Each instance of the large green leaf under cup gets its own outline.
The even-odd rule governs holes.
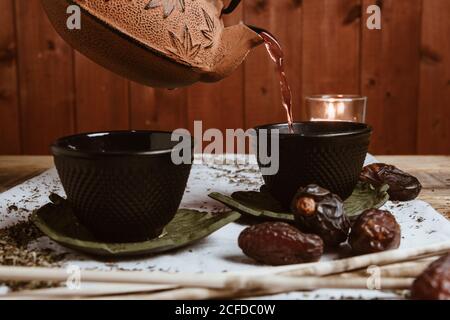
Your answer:
[[[241,191],[233,193],[231,197],[218,193],[210,193],[210,197],[245,215],[259,218],[267,220],[276,220],[290,222],[294,220],[292,213],[286,212],[278,202],[262,187],[260,192],[254,191]],[[345,211],[349,218],[353,219],[360,215],[363,211],[373,208],[379,208],[385,204],[389,199],[389,195],[387,194],[388,186],[386,185],[376,188],[367,183],[359,182],[354,190],[352,195],[344,203]]]
[[[166,226],[162,235],[158,238],[146,241],[133,243],[107,243],[96,240],[94,236],[83,226],[79,223],[72,210],[65,202],[60,200],[55,203],[50,203],[32,213],[31,219],[34,223],[43,233],[56,242],[62,245],[91,255],[108,256],[134,256],[159,253],[183,247],[208,236],[228,224],[240,218],[240,214],[233,211],[225,213],[214,214],[192,210],[179,209],[173,220]]]

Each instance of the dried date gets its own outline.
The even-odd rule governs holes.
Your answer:
[[[358,217],[353,226],[349,238],[349,244],[351,245],[353,253],[358,254],[366,254],[380,252],[392,249],[395,249],[399,247],[401,238],[401,229],[394,216],[390,212],[376,209],[371,209],[366,211]]]
[[[323,241],[319,236],[302,233],[294,227],[286,223],[276,222],[267,222],[246,228],[240,235],[238,241],[239,246],[246,255],[262,263],[270,265],[284,265],[318,261],[323,253]]]
[[[413,283],[411,291],[411,298],[417,300],[450,300],[450,254],[448,254],[432,263]]]
[[[409,201],[417,198],[422,188],[422,186],[417,178],[399,169],[394,166],[380,163],[377,163],[366,166],[361,173],[360,180],[367,182],[376,187],[386,184],[390,186],[388,192],[391,200],[396,201]]]
[[[343,201],[336,195],[327,190],[315,185],[310,185],[304,188],[300,188],[292,202],[291,209],[294,214],[297,227],[302,231],[316,234],[320,236],[328,247],[333,247],[337,246],[341,243],[346,241],[350,230],[350,223],[344,211]]]

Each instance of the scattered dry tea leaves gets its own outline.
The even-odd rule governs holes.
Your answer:
[[[5,266],[47,267],[53,267],[60,266],[66,254],[58,254],[50,249],[29,249],[28,245],[43,235],[34,225],[31,221],[24,221],[0,230],[0,265]],[[0,284],[8,286],[13,291],[17,291],[27,289],[33,289],[58,286],[56,283],[44,282],[5,282]]]

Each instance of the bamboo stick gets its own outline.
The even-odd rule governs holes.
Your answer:
[[[450,240],[442,243],[430,245],[418,248],[402,249],[391,250],[379,253],[358,256],[339,260],[305,264],[277,267],[272,268],[272,274],[276,274],[288,276],[309,276],[313,275],[318,276],[322,276],[346,272],[347,271],[360,269],[368,267],[372,265],[379,266],[387,265],[407,261],[412,261],[434,256],[440,256],[450,252]]]
[[[181,288],[171,285],[149,285],[127,284],[89,283],[80,290],[72,290],[66,287],[51,288],[47,289],[28,290],[10,294],[6,297],[27,298],[80,298],[117,299],[128,298],[128,295],[134,296],[138,299],[146,299],[149,293],[154,293],[156,298],[161,297],[162,300],[168,298],[175,299],[179,296],[186,297],[188,292],[194,298],[208,298],[212,299],[216,297],[232,297],[238,294],[242,297],[254,297],[259,295],[258,291],[247,291],[239,293],[234,290],[218,290],[199,288]],[[415,278],[431,263],[438,258],[430,258],[420,260],[416,262],[405,262],[381,267],[379,271],[379,276],[383,278]],[[348,279],[365,277],[369,276],[366,269],[323,277],[328,278],[338,277]],[[273,293],[267,290],[263,291],[259,294],[266,295],[279,293],[277,290]]]
[[[120,298],[126,295],[136,295],[138,298],[145,294],[156,291],[160,291],[161,297],[172,297],[172,295],[183,295],[187,292],[193,292],[201,297],[206,296],[210,298],[224,295],[232,297],[237,291],[231,290],[221,292],[210,290],[198,290],[201,288],[181,288],[171,285],[150,285],[128,284],[89,283],[87,284],[83,283],[81,290],[72,290],[66,287],[51,288],[47,289],[28,290],[10,294],[7,296],[20,298],[24,297],[45,298],[92,298],[105,296],[106,300],[116,295]],[[418,262],[407,262],[381,267],[379,271],[380,277],[403,278],[414,278],[426,268],[429,264],[437,258],[419,260]],[[366,270],[357,270],[357,271],[324,277],[327,278],[339,277],[346,279],[360,278],[369,276]],[[245,296],[255,296],[253,292],[247,290]],[[267,295],[269,291],[265,290],[262,294]]]
[[[278,275],[273,275],[269,277],[228,275],[218,274],[172,274],[122,271],[108,271],[110,272],[88,270],[82,273],[82,281],[95,282],[124,283],[149,284],[169,284],[190,287],[218,289],[247,290],[263,290],[273,288],[279,288],[283,290],[296,290],[298,287],[303,288],[308,282],[303,282],[305,278],[302,277],[296,278]],[[20,267],[10,268],[0,267],[0,279],[11,281],[51,281],[60,282],[64,281],[67,275],[63,270],[59,270],[44,268],[31,268]],[[333,286],[332,281],[329,285]],[[341,280],[346,281],[346,279]]]
[[[89,298],[118,295],[120,298],[124,295],[133,294],[140,296],[151,292],[160,291],[162,297],[168,296],[169,297],[173,294],[178,295],[180,291],[183,295],[186,290],[173,285],[150,285],[128,284],[96,283],[83,283],[81,290],[75,290],[64,287],[51,288],[21,291],[9,294],[8,297],[15,297],[20,298],[24,297],[45,298]],[[433,258],[429,259],[423,259],[416,262],[407,262],[384,266],[379,269],[379,273],[380,277],[402,278],[415,278],[432,262],[438,258]],[[327,278],[338,277],[349,279],[369,276],[367,270],[363,269],[337,275],[327,276]],[[207,293],[208,296],[220,295],[224,293],[217,292],[213,294],[210,289]],[[205,291],[196,290],[188,292],[201,292],[201,295],[205,295]],[[252,296],[251,292],[246,292]]]
[[[269,277],[251,276],[247,275],[241,276],[237,275],[215,274],[171,274],[156,272],[109,271],[87,270],[82,272],[82,280],[90,282],[126,283],[147,284],[169,284],[189,287],[219,289],[242,290],[263,290],[267,289],[294,290],[298,288],[311,288],[308,281],[315,283],[311,278],[305,278],[301,277],[297,278],[277,275],[273,275]],[[8,267],[0,267],[0,279],[11,281],[48,281],[63,282],[67,277],[66,270],[46,268]],[[334,287],[334,281],[326,279],[331,287]],[[345,282],[347,279],[340,279]]]
[[[440,257],[428,259],[423,259],[416,261],[411,261],[405,262],[382,266],[377,270],[371,270],[371,272],[379,272],[379,277],[389,277],[394,278],[405,277],[416,278],[420,274],[434,261]],[[348,278],[362,276],[367,276],[372,275],[367,268],[339,274],[337,275]]]
[[[119,283],[138,284],[157,284],[204,287],[223,288],[229,285],[237,285],[241,277],[237,276],[229,277],[224,274],[204,274],[174,273],[134,271],[111,271],[89,270],[82,270],[80,281],[85,282]],[[64,282],[68,279],[68,274],[65,269],[48,268],[38,267],[18,267],[0,266],[0,280],[7,281],[41,281]]]
[[[14,297],[18,298],[31,296],[36,297],[70,298],[75,297],[90,297],[106,295],[114,295],[138,293],[152,292],[177,289],[178,287],[173,285],[131,284],[98,283],[82,283],[81,289],[71,289],[65,286],[49,288],[29,290],[25,290],[18,292],[13,292],[8,294],[7,297]]]
[[[340,277],[329,278],[307,277],[288,277],[284,276],[256,277],[252,276],[238,277],[237,276],[229,277],[222,276],[222,278],[214,279],[209,275],[196,275],[195,285],[189,279],[185,279],[175,274],[169,276],[177,276],[172,282],[181,282],[190,283],[189,287],[212,289],[223,289],[214,291],[203,291],[206,296],[221,296],[235,293],[243,290],[248,291],[255,291],[259,290],[265,292],[286,292],[302,290],[311,290],[321,288],[367,288],[367,279],[363,277],[348,279]],[[151,275],[142,273],[118,272],[89,271],[88,275],[84,274],[84,278],[106,281],[104,280],[110,280],[114,282],[120,282],[125,279],[131,283],[134,281],[151,281],[156,282],[167,281],[168,279],[160,274]],[[15,276],[9,271],[9,280],[25,280],[36,279],[40,274],[40,279],[44,279],[47,281],[54,281],[59,280],[61,273],[51,269],[43,268],[28,270],[26,276],[24,275],[25,267],[15,268]],[[384,289],[402,289],[410,286],[412,280],[408,278],[387,278],[382,280]],[[44,277],[43,276],[45,272],[49,272]]]
[[[13,301],[20,300],[60,300],[61,298],[49,296],[38,296],[34,295],[30,294],[32,295],[26,295],[15,297],[17,296],[4,295],[0,295],[0,301],[7,300],[15,300]]]
[[[227,289],[221,290],[205,288],[184,288],[149,294],[136,294],[94,298],[102,300],[114,300],[116,299],[125,300],[196,300],[235,298],[253,297],[299,291],[307,291],[325,288],[330,289],[368,289],[367,278],[361,277],[348,279],[336,276],[327,278],[311,277],[307,277],[288,279],[284,282],[277,281],[272,287],[256,290],[233,290]],[[394,290],[409,289],[415,279],[411,278],[386,278],[381,280],[381,290]]]
[[[380,268],[380,277],[411,277],[415,278],[419,276],[429,265],[440,257],[436,258],[428,259],[424,259],[417,261],[411,261],[403,263],[398,263],[390,265],[386,265]],[[367,274],[367,269],[366,272]]]
[[[334,261],[323,262],[285,267],[271,267],[272,275],[268,277],[261,277],[261,273],[255,272],[251,274],[247,273],[221,274],[171,274],[159,272],[113,271],[104,271],[90,270],[82,271],[82,281],[95,282],[150,284],[156,284],[173,285],[191,288],[225,289],[233,291],[246,290],[297,290],[305,285],[302,278],[293,280],[292,277],[323,276],[359,269],[372,265],[383,265],[420,259],[425,257],[446,254],[450,249],[450,241],[444,243],[432,245],[421,248],[397,250]],[[8,267],[0,266],[0,280],[17,281],[52,281],[61,282],[67,279],[66,270],[62,269],[15,267]]]
[[[228,289],[224,289],[218,290],[219,289],[199,288],[178,288],[180,289],[170,290],[165,292],[161,292],[148,294],[140,294],[120,295],[112,296],[94,297],[88,300],[207,300],[224,298],[234,298],[239,297],[239,291],[236,291]]]

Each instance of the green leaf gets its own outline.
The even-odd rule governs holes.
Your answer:
[[[292,213],[284,212],[282,207],[263,187],[261,192],[252,191],[244,192],[234,192],[231,197],[218,193],[210,193],[210,197],[245,215],[255,217],[266,220],[273,220],[291,222],[294,220]],[[373,208],[379,208],[385,204],[389,199],[387,192],[388,186],[385,185],[379,188],[373,188],[370,184],[360,182],[356,187],[351,197],[344,202],[345,213],[352,219],[357,217],[365,210]]]
[[[375,208],[379,208],[385,204],[389,200],[389,196],[387,192],[390,186],[386,185],[376,188],[368,183],[359,182],[353,193],[349,199],[344,202],[344,206],[346,214],[352,219],[360,215],[364,210]]]
[[[132,243],[106,243],[97,241],[93,235],[83,226],[79,223],[70,207],[66,206],[65,201],[58,200],[55,204],[50,203],[39,209],[32,214],[31,219],[38,228],[46,235],[56,242],[62,245],[88,254],[104,256],[132,256],[158,253],[183,247],[208,236],[228,224],[240,218],[240,214],[232,211],[226,213],[214,214],[192,210],[180,209],[173,220],[167,225],[162,235],[158,238],[142,242]]]

